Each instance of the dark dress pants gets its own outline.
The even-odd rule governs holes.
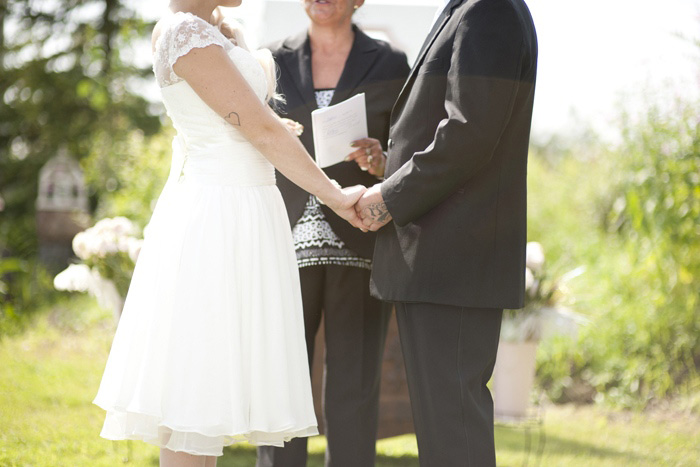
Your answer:
[[[406,370],[421,467],[496,467],[495,454],[493,416],[493,402],[487,384],[493,371],[498,347],[502,314],[501,309],[480,309],[421,303],[396,303],[397,321]]]
[[[324,389],[323,408],[327,445],[325,466],[330,467],[355,467],[374,466],[375,460],[381,365],[390,312],[390,307],[369,295],[369,270],[347,266],[328,265],[303,267],[300,271],[307,347],[311,369],[315,338],[323,315],[326,348],[324,372]],[[307,438],[296,438],[279,448],[266,446],[258,448],[257,467],[301,467],[306,465],[307,455]]]

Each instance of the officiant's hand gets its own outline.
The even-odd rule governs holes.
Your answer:
[[[355,161],[363,171],[367,171],[371,174],[379,178],[384,176],[386,158],[379,140],[372,138],[365,138],[354,141],[350,146],[358,148],[346,158],[346,161]]]
[[[363,223],[355,209],[355,205],[367,189],[361,185],[354,186],[345,188],[339,191],[332,201],[325,201],[325,204],[341,217],[347,221],[352,225],[367,233],[368,228]]]
[[[354,207],[365,228],[372,231],[377,231],[393,219],[385,204],[380,189],[382,184],[376,184],[365,191]]]
[[[304,128],[301,124],[293,120],[286,118],[280,118],[280,119],[291,133],[298,137],[302,135]]]

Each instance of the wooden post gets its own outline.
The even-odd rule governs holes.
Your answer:
[[[393,311],[389,326],[383,359],[379,414],[378,435],[379,439],[391,437],[414,432],[409,396],[395,315]],[[323,420],[321,408],[323,371],[325,355],[325,340],[323,322],[321,322],[316,338],[312,372],[312,386],[315,408],[320,430],[323,434]]]

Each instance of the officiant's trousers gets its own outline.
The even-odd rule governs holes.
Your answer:
[[[495,454],[493,416],[493,403],[490,392],[486,385],[492,374],[497,353],[502,314],[501,309],[481,309],[422,303],[396,303],[397,321],[406,370],[421,467],[496,467]]]
[[[327,265],[300,268],[307,348],[311,368],[316,335],[323,315],[325,339],[324,391],[323,404],[327,445],[325,467],[373,467],[375,462],[381,367],[385,340],[391,307],[369,295],[370,270],[349,266]],[[305,467],[307,459],[307,438],[295,438],[280,448],[266,446],[258,448],[257,467]]]

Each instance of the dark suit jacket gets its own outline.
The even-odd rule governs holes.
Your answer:
[[[394,221],[379,231],[375,251],[371,286],[373,295],[388,301],[424,302],[465,307],[518,308],[523,306],[526,232],[526,169],[536,73],[537,45],[535,30],[529,11],[522,0],[453,0],[446,8],[429,35],[392,112],[386,180],[382,185],[382,194]]]
[[[386,150],[389,129],[389,119],[392,107],[410,70],[404,53],[392,48],[389,44],[370,38],[354,25],[355,39],[332,100],[331,105],[363,92],[366,96],[368,130],[369,136],[378,139]],[[300,141],[314,158],[313,131],[310,113],[317,108],[314,92],[311,68],[311,52],[307,31],[269,47],[280,70],[278,90],[286,98],[286,103],[279,106],[278,115],[300,122],[305,128]],[[334,232],[353,250],[363,257],[371,259],[375,235],[362,233],[325,206],[321,207]],[[291,225],[295,225],[302,214],[309,194],[277,172],[277,183],[285,202]],[[359,169],[355,162],[344,162],[325,169],[326,174],[344,187],[360,184],[370,186],[380,182],[377,178]]]

